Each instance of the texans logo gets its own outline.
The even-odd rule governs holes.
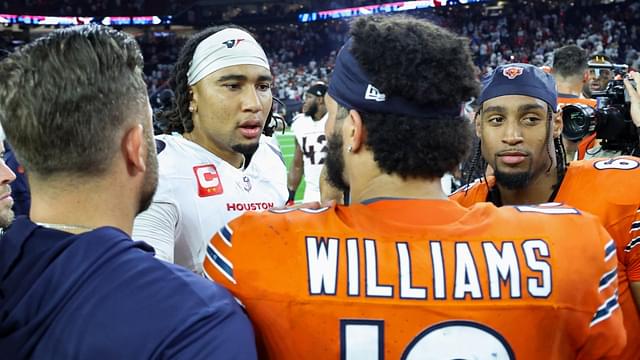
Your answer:
[[[224,45],[228,48],[232,48],[238,45],[241,41],[246,40],[244,39],[231,39],[233,40],[228,40],[221,43]]]
[[[523,74],[523,68],[515,66],[511,66],[503,69],[503,75],[511,80],[512,80],[519,76]]]

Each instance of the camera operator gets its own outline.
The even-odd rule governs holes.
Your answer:
[[[585,50],[576,45],[566,45],[554,51],[553,66],[550,73],[555,77],[557,83],[558,97],[558,105],[562,108],[566,105],[580,103],[595,109],[597,104],[596,100],[587,98],[583,94],[583,88],[589,84],[590,74],[588,66],[588,56]],[[566,152],[566,161],[579,160],[583,158],[586,146],[581,146],[593,140],[595,134],[584,137],[571,137],[563,136],[563,142]]]
[[[607,66],[612,66],[613,64],[607,56],[602,54],[597,54],[592,56],[588,63],[589,70],[588,75],[588,81],[584,84],[583,93],[586,98],[593,98],[592,93],[595,92],[604,91],[608,85],[609,81],[613,79],[613,75],[611,71]]]
[[[632,102],[631,95],[623,80],[629,76],[627,72],[629,66],[616,64],[593,64],[589,67],[594,67],[598,70],[606,70],[615,77],[609,81],[603,91],[592,91],[591,95],[596,99],[598,105],[596,109],[580,104],[569,105],[563,108],[562,116],[563,120],[563,136],[569,139],[583,138],[589,135],[594,138],[588,145],[595,145],[585,152],[584,159],[605,157],[610,158],[622,155],[640,155],[640,143],[637,129],[640,119],[635,121],[631,113]]]

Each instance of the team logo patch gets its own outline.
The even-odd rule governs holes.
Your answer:
[[[507,67],[503,69],[503,75],[509,79],[512,80],[519,76],[523,74],[523,68],[515,66],[510,66],[512,67]]]
[[[249,192],[252,188],[251,182],[249,177],[247,176],[243,176],[243,182],[242,186],[245,191]]]
[[[198,193],[199,197],[206,197],[211,196],[218,195],[223,193],[223,188],[220,179],[219,175],[216,168],[213,164],[194,166],[193,168],[196,178],[198,185]]]
[[[223,46],[224,45],[228,48],[232,48],[237,46],[240,42],[246,40],[244,39],[232,39],[222,42]]]
[[[368,100],[373,100],[379,102],[384,102],[386,99],[386,94],[382,93],[375,87],[370,84],[369,84],[365,92],[365,99]]]

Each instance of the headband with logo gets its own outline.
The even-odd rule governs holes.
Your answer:
[[[347,109],[375,113],[405,115],[420,118],[431,118],[441,115],[457,116],[461,114],[461,106],[448,108],[438,107],[424,107],[397,96],[388,96],[380,91],[370,80],[350,51],[353,39],[349,39],[341,49],[338,54],[328,90],[329,95],[339,104]]]
[[[242,30],[233,28],[227,28],[211,35],[201,42],[196,49],[187,74],[188,84],[193,85],[208,75],[222,68],[238,65],[258,65],[270,70],[269,63],[263,49],[250,34]]]

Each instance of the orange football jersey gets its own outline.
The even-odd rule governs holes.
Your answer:
[[[621,359],[638,359],[640,355],[640,342],[637,337],[640,332],[640,315],[629,286],[629,282],[640,281],[640,186],[640,159],[633,157],[618,157],[610,159],[593,159],[571,162],[560,187],[553,201],[559,202],[593,214],[599,217],[602,224],[616,242],[618,261],[618,274],[620,301],[624,316],[625,327],[630,340]],[[475,203],[487,201],[488,189],[495,185],[495,179],[491,176],[486,184],[483,180],[478,180],[454,193],[449,197],[465,206],[470,206]]]
[[[593,216],[571,208],[548,206],[496,207],[490,204],[479,204],[469,209],[447,200],[379,199],[368,203],[317,209],[287,210],[245,214],[220,230],[210,242],[204,264],[206,276],[227,287],[245,307],[255,327],[259,350],[264,358],[273,359],[524,359],[577,359],[614,358],[622,349],[626,340],[617,298],[615,244]]]

